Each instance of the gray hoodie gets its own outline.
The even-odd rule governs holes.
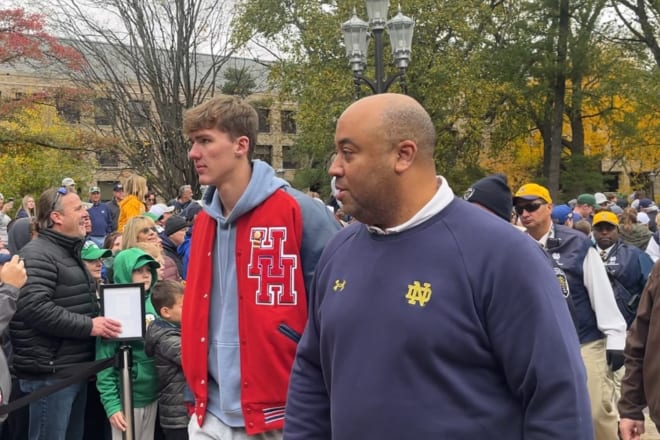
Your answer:
[[[314,269],[327,240],[341,227],[325,206],[289,186],[286,181],[276,176],[274,170],[264,162],[255,159],[250,181],[246,189],[229,215],[225,218],[222,213],[222,204],[215,187],[210,187],[204,195],[203,208],[217,223],[217,234],[214,246],[213,265],[215,275],[213,278],[209,322],[209,366],[208,410],[229,426],[236,427],[245,426],[241,408],[240,379],[240,360],[238,318],[238,301],[235,252],[236,246],[236,220],[259,205],[276,191],[281,188],[290,193],[300,205],[303,216],[303,248],[301,252],[306,288],[310,284]]]

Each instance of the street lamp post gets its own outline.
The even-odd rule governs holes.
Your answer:
[[[365,84],[376,94],[386,92],[392,83],[398,78],[402,89],[406,93],[405,73],[410,60],[414,24],[414,20],[402,14],[400,4],[396,16],[387,21],[387,15],[389,8],[390,0],[366,0],[367,13],[369,18],[369,24],[358,17],[354,9],[352,17],[341,26],[344,37],[346,52],[353,73],[356,95],[360,97],[360,85]],[[383,52],[383,34],[386,28],[389,34],[394,62],[397,68],[397,72],[385,79]],[[368,42],[369,33],[373,36],[375,44],[375,79],[371,80],[365,77]]]

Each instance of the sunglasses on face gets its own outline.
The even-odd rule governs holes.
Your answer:
[[[515,211],[518,215],[522,215],[523,212],[526,211],[529,213],[532,213],[538,210],[541,206],[546,205],[546,203],[544,202],[533,202],[535,203],[531,203],[523,205],[518,205],[514,207]]]
[[[151,232],[157,233],[158,232],[156,227],[146,227],[142,229],[138,232],[144,234],[149,234],[147,233]]]

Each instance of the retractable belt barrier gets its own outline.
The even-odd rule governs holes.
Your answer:
[[[0,407],[0,416],[4,415],[69,386],[83,381],[103,370],[109,367],[117,365],[118,354],[116,356],[105,359],[78,364],[61,370],[50,376],[47,380],[55,379],[53,380],[62,379],[54,383],[44,387],[36,391]]]

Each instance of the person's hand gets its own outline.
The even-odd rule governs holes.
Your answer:
[[[619,425],[619,430],[622,440],[640,440],[641,436],[645,431],[644,422],[643,420],[636,420],[625,418],[621,418]]]
[[[109,419],[110,424],[115,428],[123,432],[127,430],[127,425],[125,417],[122,411],[119,411],[110,416]]]
[[[91,333],[91,336],[99,336],[103,338],[116,338],[121,332],[121,325],[118,321],[108,318],[100,316],[92,319],[93,325]]]
[[[27,279],[27,276],[23,261],[19,257],[18,255],[14,255],[11,260],[4,264],[0,272],[0,281],[13,286],[19,289],[24,285]]]
[[[606,350],[606,356],[607,364],[611,371],[614,372],[618,370],[623,367],[625,358],[622,350]]]

